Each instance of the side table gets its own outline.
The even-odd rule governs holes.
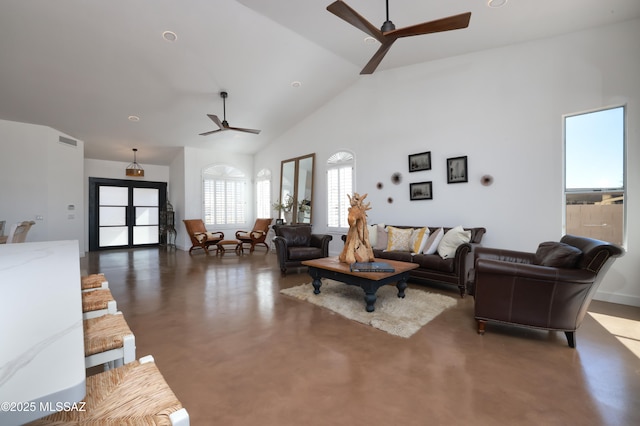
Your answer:
[[[232,245],[234,246],[234,250],[237,255],[239,255],[243,254],[243,246],[241,241],[235,240],[222,240],[216,244],[217,249],[216,251],[216,255],[220,253],[221,256],[225,254],[225,245],[227,246]]]

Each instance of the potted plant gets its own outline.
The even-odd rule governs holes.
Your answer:
[[[279,200],[272,204],[272,208],[280,213],[284,213],[285,222],[291,223],[292,215],[292,210],[294,203],[293,197],[290,194],[286,196],[284,203]]]

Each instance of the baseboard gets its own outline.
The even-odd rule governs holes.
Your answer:
[[[595,300],[603,301],[613,303],[626,305],[640,307],[640,296],[636,296],[616,293],[597,291],[594,297]]]

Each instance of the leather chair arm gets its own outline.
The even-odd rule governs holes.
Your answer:
[[[490,275],[494,276],[499,275],[511,277],[525,278],[529,281],[541,281],[563,283],[573,283],[586,284],[594,282],[596,278],[596,274],[590,271],[579,269],[556,268],[530,264],[507,262],[493,259],[479,258],[476,262],[475,268],[476,278],[476,289],[481,285],[485,285],[493,281],[490,279],[482,279]],[[481,278],[482,283],[478,282]]]
[[[311,234],[310,246],[321,248],[323,252],[323,257],[328,257],[329,249],[329,244],[332,239],[332,236],[327,234]]]
[[[242,237],[246,238],[246,235],[249,233],[246,231],[238,230],[237,232],[236,230],[235,237],[236,239],[240,239]],[[243,234],[245,235],[242,235]]]
[[[280,269],[284,271],[286,268],[286,263],[288,255],[287,242],[285,238],[280,236],[275,236],[272,240],[275,246],[276,250],[277,258],[279,263]]]
[[[535,258],[535,254],[526,252],[510,250],[482,247],[477,247],[474,252],[474,263],[479,259],[488,259],[509,262],[524,264],[532,264]]]

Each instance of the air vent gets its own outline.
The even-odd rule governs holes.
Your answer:
[[[75,140],[61,136],[59,136],[59,142],[66,145],[74,147],[77,147],[78,142]]]

